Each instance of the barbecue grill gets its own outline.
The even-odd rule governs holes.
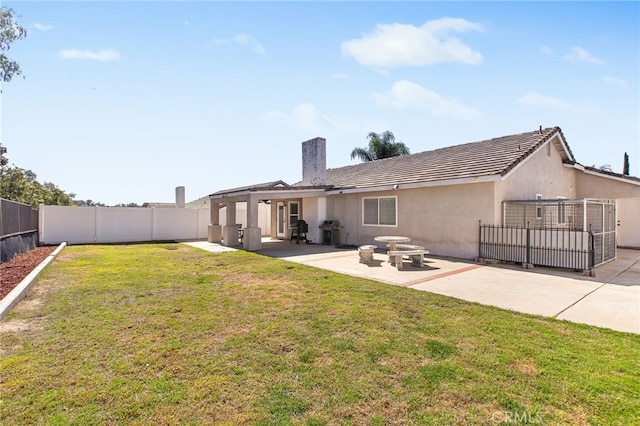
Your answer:
[[[339,221],[335,220],[325,220],[319,227],[322,232],[322,243],[326,244],[339,245]]]

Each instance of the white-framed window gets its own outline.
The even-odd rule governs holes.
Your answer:
[[[390,197],[363,197],[363,225],[374,226],[397,226],[397,196]]]
[[[289,227],[296,227],[299,219],[299,202],[297,201],[292,201],[288,203],[289,210],[288,208],[288,219]]]

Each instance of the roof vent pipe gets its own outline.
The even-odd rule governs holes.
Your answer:
[[[542,134],[542,127],[540,124],[539,129],[539,134]]]

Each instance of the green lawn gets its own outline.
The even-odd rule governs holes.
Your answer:
[[[213,254],[177,244],[67,247],[42,276],[25,301],[0,324],[0,410],[0,424],[215,424],[300,425],[471,424],[634,424],[640,417],[640,336],[505,311],[440,296],[343,275],[245,252]]]

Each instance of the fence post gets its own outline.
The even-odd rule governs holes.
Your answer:
[[[531,246],[530,237],[530,223],[531,222],[527,221],[526,230],[526,263],[528,266],[531,262],[530,261],[530,250]]]
[[[482,229],[481,220],[478,220],[479,224],[479,257],[482,257]]]
[[[589,243],[588,241],[589,249],[589,262],[588,269],[591,270],[595,264],[595,240],[594,235],[592,231],[592,224],[589,224],[589,232],[588,230],[589,238]]]

